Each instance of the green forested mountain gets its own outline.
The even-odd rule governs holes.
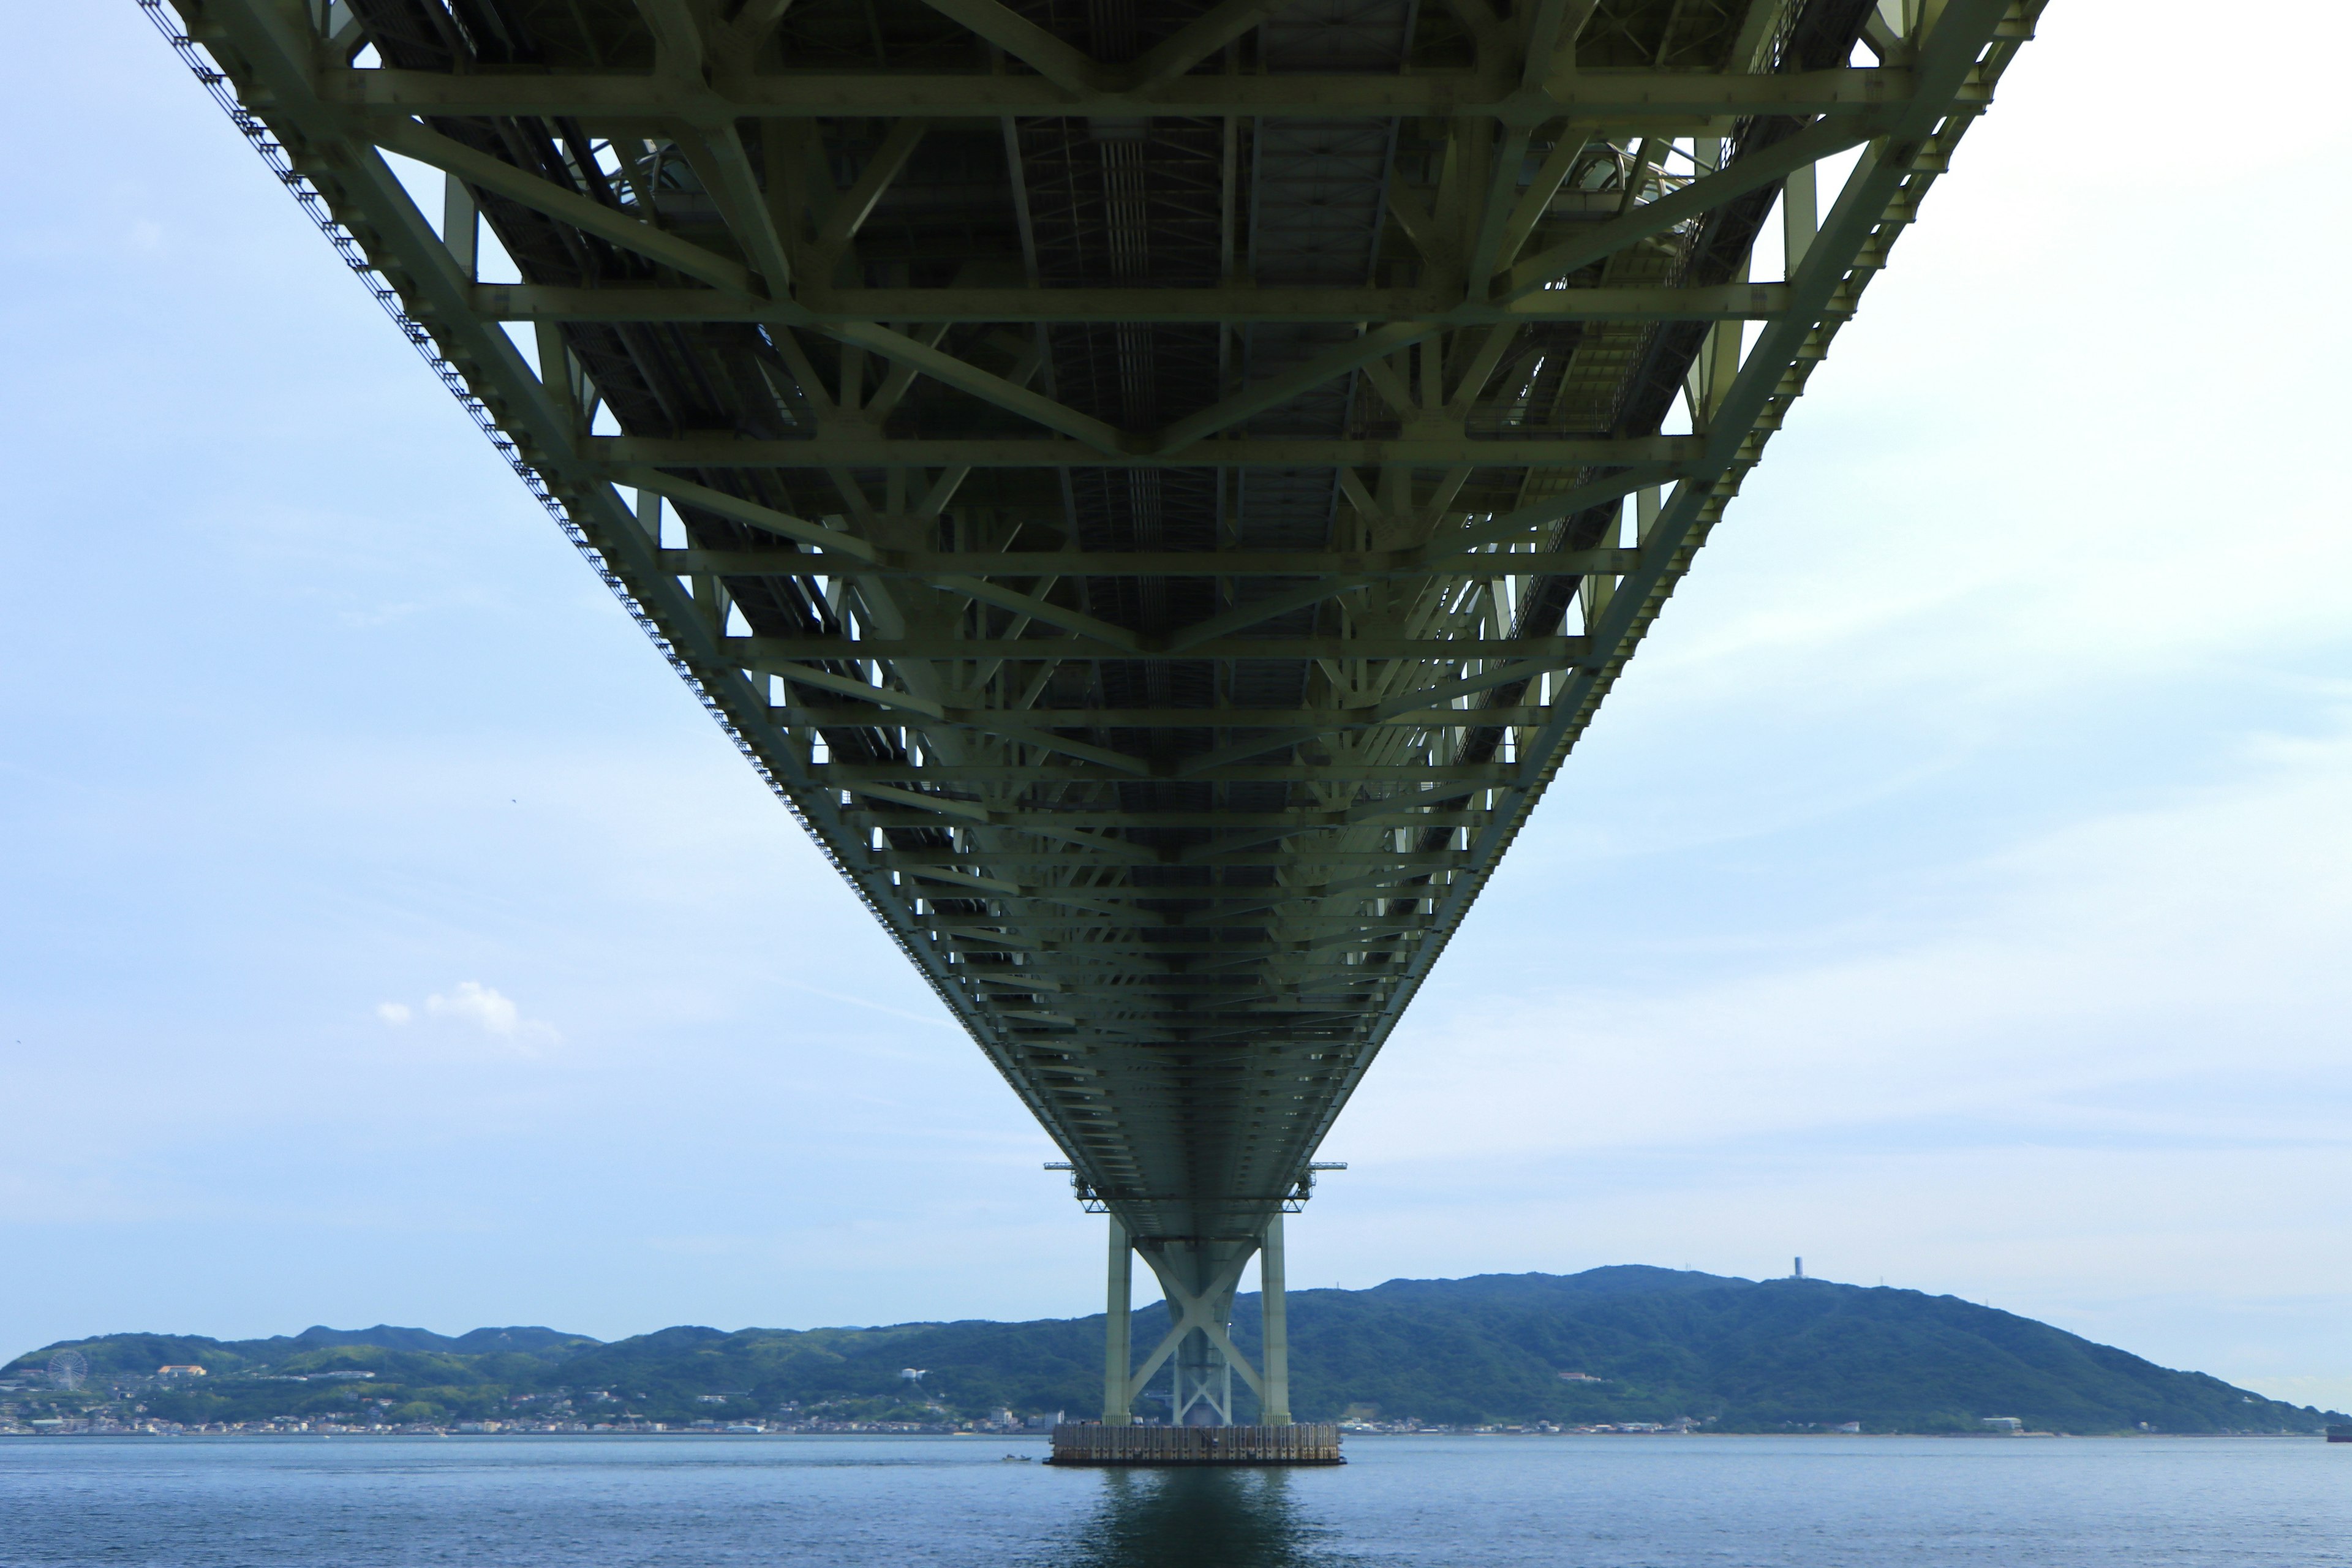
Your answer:
[[[1756,1281],[1639,1266],[1571,1275],[1497,1275],[1454,1280],[1395,1280],[1365,1291],[1301,1290],[1290,1296],[1294,1406],[1302,1420],[1349,1416],[1430,1423],[1698,1421],[1717,1431],[1786,1430],[1860,1421],[1866,1430],[1977,1431],[1982,1416],[2018,1416],[2032,1428],[2085,1433],[2315,1430],[2331,1416],[2266,1399],[2201,1373],[2172,1371],[2039,1322],[1946,1296],[1796,1279]],[[609,1343],[541,1328],[483,1329],[455,1338],[390,1326],[236,1342],[152,1334],[107,1335],[32,1352],[0,1372],[0,1380],[24,1376],[65,1347],[83,1352],[95,1383],[183,1363],[207,1367],[201,1382],[147,1386],[141,1395],[152,1414],[184,1421],[258,1419],[372,1407],[401,1422],[479,1418],[562,1402],[583,1418],[746,1419],[789,1408],[869,1419],[924,1419],[925,1399],[965,1417],[1008,1406],[1018,1413],[1091,1415],[1099,1397],[1102,1319],[972,1321],[803,1331],[680,1327]],[[1234,1338],[1255,1352],[1256,1300],[1242,1298]],[[1167,1321],[1159,1307],[1139,1313],[1137,1342],[1152,1344]],[[919,1397],[899,1373],[925,1368]]]

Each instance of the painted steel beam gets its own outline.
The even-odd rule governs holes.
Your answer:
[[[1907,100],[1915,88],[1910,71],[1881,68],[1759,75],[1623,70],[1581,71],[1553,89],[1468,71],[1436,69],[1410,75],[1197,76],[1179,79],[1143,92],[1066,88],[1042,78],[1013,75],[818,71],[731,75],[706,87],[631,71],[484,70],[446,76],[414,70],[323,67],[314,76],[314,89],[324,104],[377,119],[433,115],[572,117],[629,121],[862,117],[896,120],[915,108],[932,118],[1028,116],[1112,118],[1480,116],[1527,126],[1563,118],[1700,132],[1755,113],[1847,117]]]
[[[768,668],[776,664],[834,659],[1099,659],[1156,657],[1066,637],[991,639],[937,636],[926,638],[866,639],[808,637],[737,637],[725,640],[744,668]],[[1297,659],[1352,658],[1388,660],[1436,660],[1450,665],[1474,659],[1544,658],[1570,662],[1589,650],[1583,638],[1564,637],[1477,638],[1349,637],[1335,634],[1322,637],[1219,640],[1188,648],[1186,658],[1211,659]],[[1328,776],[1301,768],[1281,775],[1287,782]],[[722,575],[747,574],[728,567],[680,567],[681,574],[698,569]],[[1017,776],[1033,779],[1037,774],[1024,771]],[[1205,575],[1197,571],[1167,575]],[[929,776],[946,776],[935,769]]]
[[[998,828],[1100,832],[1108,830],[1202,828],[1227,831],[1276,829],[1289,833],[1386,826],[1412,828],[1483,826],[1493,814],[1483,811],[1441,809],[1444,801],[1429,802],[1413,797],[1366,803],[1342,810],[1318,811],[1306,807],[1267,812],[1234,810],[1140,811],[1076,807],[1061,810],[1024,810],[986,806],[971,802],[933,796],[919,807],[911,803],[899,809],[875,804],[844,810],[846,821],[882,827],[930,826],[925,810],[961,815],[973,822]]]
[[[1083,443],[1036,437],[980,439],[899,438],[816,430],[807,439],[783,440],[730,437],[590,437],[583,445],[592,460],[613,465],[621,482],[634,482],[633,468],[758,468],[818,469],[892,466],[938,468],[1296,468],[1355,466],[1476,467],[1654,466],[1669,479],[1694,473],[1705,442],[1686,437],[1474,438],[1461,436],[1346,440],[1219,439],[1197,441],[1176,451],[1108,450]]]
[[[861,861],[869,860],[877,869],[915,871],[934,868],[950,868],[982,863],[999,869],[1065,868],[1092,864],[1082,854],[1045,852],[1034,847],[961,853],[946,850],[899,849],[851,851]],[[1467,850],[1414,850],[1394,849],[1342,850],[1320,848],[1304,858],[1316,866],[1360,865],[1427,867],[1435,871],[1469,863]],[[1294,863],[1303,858],[1271,847],[1253,846],[1246,849],[1223,852],[1218,863],[1229,866]],[[1154,868],[1165,864],[1153,856],[1139,864]]]
[[[754,552],[663,551],[662,569],[681,575],[698,574],[727,576],[906,577],[936,580],[991,577],[1015,582],[1064,577],[1294,578],[1310,576],[1357,583],[1407,579],[1623,574],[1641,563],[1639,549],[1612,547],[1581,551],[1471,550],[1431,557],[1417,552],[1374,555],[1349,552],[1284,552],[1208,551],[1184,552],[1034,552],[973,553],[891,551],[874,560],[822,552]],[[1152,639],[1139,635],[1121,639],[1140,653],[1155,647]],[[1237,640],[1223,637],[1186,645],[1188,654],[1199,647]],[[1035,657],[1055,656],[1050,643]]]
[[[1546,708],[1519,705],[1476,708],[1436,707],[1423,700],[1390,711],[1374,706],[1265,709],[1219,708],[1081,709],[1012,710],[931,704],[929,700],[877,689],[868,707],[777,703],[770,710],[785,723],[848,728],[883,723],[919,728],[926,722],[1018,732],[1060,729],[1255,729],[1336,732],[1381,726],[1412,728],[1539,724],[1551,715]]]
[[[968,324],[1118,322],[1200,323],[1318,322],[1346,325],[1367,321],[1422,321],[1451,326],[1616,321],[1768,320],[1786,308],[1785,287],[1767,282],[1688,287],[1616,288],[1583,287],[1543,290],[1500,303],[1464,300],[1458,290],[1240,288],[1043,289],[956,287],[928,289],[839,289],[803,285],[788,301],[760,300],[732,290],[622,283],[593,287],[479,283],[473,287],[475,308],[486,319],[512,321],[761,322],[817,325],[852,321],[942,322]]]
[[[1120,783],[1130,775],[1071,764],[942,763],[908,762],[902,763],[821,763],[810,765],[810,777],[821,785],[863,782],[1050,784]],[[1206,783],[1471,783],[1501,784],[1517,780],[1517,767],[1508,763],[1382,763],[1340,759],[1317,764],[1234,765],[1202,778]]]

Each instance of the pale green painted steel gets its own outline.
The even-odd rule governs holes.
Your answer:
[[[1093,10],[1066,0],[171,0],[212,86],[1066,1153],[1080,1197],[1114,1216],[1113,1353],[1122,1363],[1127,1246],[1154,1268],[1207,1378],[1242,1268],[1309,1188],[1309,1160],[1392,1026],[2032,30],[2041,0],[1542,0],[1502,16],[1485,0],[1148,0]],[[1264,1403],[1286,1404],[1276,1243]],[[1784,275],[1755,278],[1749,249],[1779,204]],[[443,194],[421,210],[386,155],[442,172]],[[1816,171],[1842,153],[1857,155],[1835,192]],[[521,281],[484,276],[501,251]]]
[[[1108,1241],[1108,1268],[1106,1317],[1105,1392],[1102,1421],[1108,1426],[1129,1425],[1134,1391],[1130,1381],[1131,1359],[1132,1253],[1125,1228],[1116,1215],[1107,1216]]]
[[[1262,1331],[1262,1372],[1265,1390],[1260,1421],[1272,1426],[1291,1424],[1286,1317],[1286,1276],[1282,1215],[1271,1216],[1260,1244]]]

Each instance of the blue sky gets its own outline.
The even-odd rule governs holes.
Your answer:
[[[2352,1079],[2345,1041],[2352,995],[2352,557],[2327,436],[2348,334],[2323,287],[2346,248],[2336,73],[2352,28],[2307,4],[2294,55],[2200,26],[2197,114],[2174,99],[2186,7],[2067,0],[2022,58],[1326,1148],[1350,1164],[1293,1226],[1294,1279],[1310,1284],[1644,1261],[1758,1276],[1787,1269],[1961,1294],[2291,1397],[2352,1405]],[[9,463],[0,744],[0,1350],[131,1327],[247,1335],[331,1324],[547,1322],[609,1337],[684,1321],[738,1327],[1094,1310],[1101,1238],[1047,1173],[1045,1138],[126,1],[25,17],[0,109],[16,124],[0,268]]]

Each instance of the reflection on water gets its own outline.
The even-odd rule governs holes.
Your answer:
[[[1188,1467],[1161,1469],[1108,1469],[1100,1473],[1101,1493],[1094,1507],[1044,1555],[1034,1560],[1039,1568],[1343,1568],[1360,1560],[1340,1555],[1330,1547],[1336,1531],[1309,1520],[1291,1495],[1291,1477],[1286,1469]]]

